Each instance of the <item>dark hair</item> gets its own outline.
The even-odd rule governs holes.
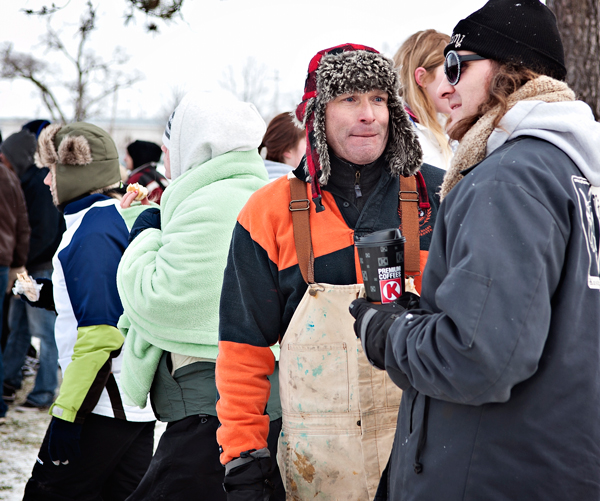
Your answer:
[[[488,87],[488,97],[486,101],[479,106],[477,111],[474,115],[468,116],[449,128],[448,133],[451,139],[460,141],[471,127],[484,115],[497,106],[499,106],[499,111],[492,125],[495,129],[508,110],[508,97],[515,92],[527,82],[541,75],[527,68],[508,63],[500,63],[492,60],[492,68],[493,74]]]
[[[266,159],[269,160],[284,163],[284,152],[295,148],[300,140],[304,137],[304,131],[296,126],[293,122],[290,112],[285,112],[276,116],[271,120],[261,143],[258,149],[259,153],[265,146],[267,149]]]

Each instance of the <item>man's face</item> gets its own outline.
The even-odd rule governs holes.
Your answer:
[[[49,166],[49,171],[43,182],[49,187],[51,192],[53,201],[56,206],[59,206],[58,198],[56,190],[55,173],[55,166]]]
[[[328,145],[336,156],[353,164],[364,165],[372,162],[381,156],[387,145],[388,135],[389,113],[387,104],[388,100],[388,93],[380,90],[375,90],[363,93],[342,94],[326,104],[325,115],[325,128]]]
[[[461,120],[465,118],[476,114],[479,106],[487,100],[488,96],[488,89],[493,71],[493,65],[492,60],[482,60],[470,61],[461,63],[460,81],[454,86],[450,85],[445,77],[442,81],[437,90],[438,98],[447,100],[451,111],[445,128],[449,129]],[[470,55],[476,53],[469,51],[458,51],[458,55]]]

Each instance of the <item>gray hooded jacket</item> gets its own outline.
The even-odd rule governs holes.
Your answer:
[[[544,103],[520,102],[505,117],[488,142],[487,157],[469,171],[441,204],[422,284],[421,310],[411,311],[397,319],[389,330],[385,367],[394,381],[405,390],[389,470],[389,498],[407,500],[535,500],[600,499],[600,257],[600,127],[584,103]]]

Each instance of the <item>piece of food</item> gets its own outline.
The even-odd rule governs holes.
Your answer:
[[[36,281],[31,280],[31,277],[25,272],[23,273],[17,273],[17,280],[13,288],[13,294],[24,294],[30,301],[34,302],[38,301],[42,285],[37,283]]]
[[[135,196],[135,201],[140,201],[147,197],[148,195],[148,189],[138,183],[132,183],[134,184],[129,184],[127,188],[127,192],[136,192],[138,193],[136,197]]]

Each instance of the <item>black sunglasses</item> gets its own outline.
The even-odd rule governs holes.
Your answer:
[[[452,50],[447,53],[444,63],[444,73],[450,85],[454,86],[459,82],[461,73],[461,63],[471,61],[489,59],[475,54],[473,55],[468,55],[460,56],[457,52]]]

